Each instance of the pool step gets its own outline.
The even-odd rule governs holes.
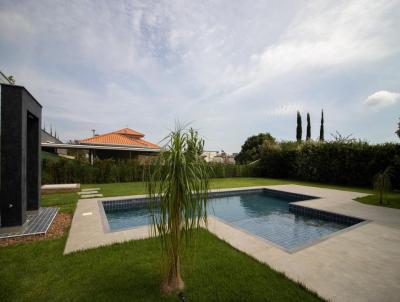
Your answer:
[[[80,195],[80,198],[84,199],[95,198],[99,198],[103,197],[103,194],[99,193],[100,189],[101,188],[85,188],[87,189],[82,189],[81,192],[78,192],[78,195]]]
[[[88,188],[84,189],[81,189],[81,192],[94,191],[100,191],[100,188]]]
[[[103,197],[103,194],[99,194],[100,193],[96,194],[91,194],[81,195],[81,198],[84,199],[95,198],[99,198]]]
[[[80,196],[85,195],[96,194],[100,193],[96,190],[92,190],[94,191],[90,191],[78,192],[78,195],[82,195]]]

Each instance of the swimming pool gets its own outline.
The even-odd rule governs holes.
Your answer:
[[[207,209],[208,215],[212,215],[235,227],[267,240],[289,251],[294,250],[314,242],[324,237],[363,221],[359,219],[298,206],[291,202],[310,199],[315,197],[263,189],[265,190],[251,190],[221,193],[211,195]],[[109,202],[103,204],[109,227],[111,231],[147,225],[150,217],[147,202],[143,199],[120,204],[116,206]]]

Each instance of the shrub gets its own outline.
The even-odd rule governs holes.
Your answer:
[[[144,166],[135,160],[123,161],[109,159],[105,160],[96,160],[93,165],[83,161],[60,158],[56,161],[47,159],[43,159],[42,170],[42,184],[59,183],[104,183],[125,182],[142,181],[144,173]],[[212,177],[218,178],[227,177],[246,177],[255,176],[257,165],[242,165],[215,163],[209,163],[212,170]]]
[[[271,177],[286,178],[344,185],[363,186],[371,186],[374,177],[378,172],[383,171],[386,167],[391,166],[393,171],[393,182],[398,188],[400,185],[400,145],[390,143],[378,145],[373,145],[363,142],[307,142],[302,144],[282,143],[276,146],[265,146],[261,154],[260,165],[261,176]]]

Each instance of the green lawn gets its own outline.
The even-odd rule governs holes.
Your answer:
[[[0,248],[0,301],[146,301],[179,301],[175,296],[165,297],[159,291],[160,277],[159,269],[160,247],[156,239],[139,240],[75,253],[63,256],[65,237],[56,240],[35,242]],[[206,231],[200,231],[194,262],[185,256],[182,263],[183,277],[186,283],[185,294],[189,301],[321,301],[317,296],[279,273],[236,250]]]
[[[350,187],[333,185],[289,180],[262,178],[225,178],[221,179],[213,179],[211,182],[211,188],[225,188],[251,186],[275,185],[284,184],[296,184],[308,186],[322,187],[326,188],[359,192],[373,194],[372,189],[356,187]],[[106,197],[115,196],[123,196],[139,194],[145,194],[145,186],[143,182],[133,182],[131,183],[92,184],[82,185],[82,188],[90,188],[97,187],[101,189],[101,193]],[[69,193],[65,194],[58,194],[42,195],[42,206],[59,206],[63,212],[73,213],[78,197],[77,193]],[[388,196],[389,203],[382,206],[397,208],[400,208],[400,193],[390,193]],[[368,204],[380,206],[376,195],[373,195],[357,199],[357,201]]]

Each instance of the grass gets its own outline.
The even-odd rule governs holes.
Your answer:
[[[160,252],[159,242],[155,239],[139,240],[75,253],[63,256],[65,237],[50,241],[43,241],[0,248],[0,301],[131,301],[178,301],[177,296],[163,296],[159,290],[160,278],[159,266]],[[206,231],[200,231],[194,262],[185,255],[182,262],[183,276],[186,283],[185,295],[188,301],[322,301],[316,295],[279,273],[236,250]]]
[[[372,195],[360,198],[358,198],[355,200],[365,204],[366,204],[378,206],[382,206],[387,207],[400,209],[400,193],[394,192],[390,192],[392,193],[388,193],[384,204],[379,204],[379,199],[377,195]]]
[[[359,202],[371,205],[379,206],[383,206],[395,208],[400,208],[400,193],[393,193],[388,194],[388,203],[381,205],[378,200],[372,189],[359,187],[351,187],[317,183],[300,181],[264,178],[223,178],[219,179],[213,179],[211,183],[211,188],[226,188],[252,186],[278,185],[283,184],[294,184],[350,191],[372,194],[371,196],[362,197],[357,199]],[[101,189],[101,193],[106,197],[115,196],[123,196],[139,194],[145,194],[145,186],[143,182],[133,182],[131,183],[90,184],[82,185],[82,188],[90,188],[97,187]],[[51,194],[42,196],[42,206],[59,206],[63,212],[72,214],[79,196],[75,193],[67,193],[65,194]]]

